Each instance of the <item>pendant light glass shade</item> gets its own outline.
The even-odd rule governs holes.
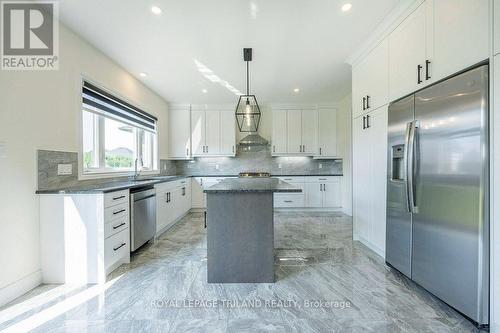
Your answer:
[[[236,109],[236,118],[240,132],[257,132],[260,121],[261,115],[260,109],[256,99],[255,95],[240,95]]]

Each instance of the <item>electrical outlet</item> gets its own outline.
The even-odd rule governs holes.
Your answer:
[[[72,173],[72,164],[58,164],[58,175],[71,175]]]
[[[280,162],[278,165],[279,170],[280,169],[282,168],[282,164]]]
[[[319,169],[322,169],[322,163],[319,163],[319,167],[318,165]]]
[[[215,167],[216,170],[219,170],[219,164],[216,164]]]

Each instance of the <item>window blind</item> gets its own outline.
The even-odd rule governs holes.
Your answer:
[[[84,81],[82,89],[83,108],[88,111],[95,113],[127,123],[133,126],[139,127],[149,131],[156,132],[157,118],[121,99],[94,85],[88,81]]]

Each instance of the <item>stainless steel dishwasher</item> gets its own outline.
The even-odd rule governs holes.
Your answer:
[[[131,198],[130,204],[131,218],[131,236],[131,252],[136,250],[148,241],[154,238],[156,231],[156,194],[153,186],[145,186],[143,187],[135,188],[130,190]]]

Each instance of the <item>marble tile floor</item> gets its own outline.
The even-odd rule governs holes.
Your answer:
[[[275,213],[276,284],[208,284],[206,274],[206,238],[202,214],[191,213],[155,241],[141,248],[128,265],[123,265],[110,275],[106,285],[71,286],[65,285],[42,285],[0,309],[0,331],[13,332],[281,332],[476,332],[474,326],[451,308],[386,266],[383,259],[359,243],[352,241],[351,218],[339,213]]]

